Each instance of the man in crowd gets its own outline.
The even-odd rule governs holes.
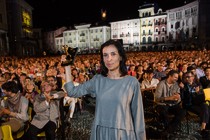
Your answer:
[[[158,104],[157,109],[160,114],[161,120],[163,121],[167,131],[170,133],[176,131],[178,126],[183,118],[185,117],[186,113],[187,112],[183,109],[182,108],[180,104],[181,103],[180,90],[180,89],[177,82],[178,78],[178,73],[176,70],[172,70],[167,74],[167,78],[164,80],[160,81],[156,89],[154,96],[155,96],[155,100],[157,103]],[[169,121],[169,117],[168,119],[169,114],[173,114],[174,116],[172,120],[173,121]]]

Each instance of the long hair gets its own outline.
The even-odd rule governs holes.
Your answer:
[[[125,51],[122,45],[118,40],[113,40],[111,39],[109,40],[103,44],[101,46],[100,51],[100,55],[101,61],[100,59],[101,67],[101,74],[106,77],[108,73],[108,70],[106,66],[105,65],[103,58],[103,49],[108,46],[110,45],[114,45],[117,49],[120,56],[122,58],[120,62],[120,70],[121,76],[123,76],[127,75],[127,71],[126,62],[127,59]]]

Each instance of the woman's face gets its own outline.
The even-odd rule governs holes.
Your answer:
[[[108,46],[103,48],[103,52],[102,50],[103,56],[103,60],[105,64],[105,65],[109,71],[112,71],[119,70],[121,57],[120,56],[117,49],[114,45],[110,45]]]

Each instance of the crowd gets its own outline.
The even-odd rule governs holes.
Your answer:
[[[0,94],[1,102],[0,111],[1,125],[10,124],[12,129],[12,133],[16,133],[24,129],[24,125],[29,124],[28,130],[25,136],[35,140],[37,135],[45,130],[47,139],[54,139],[56,130],[59,124],[58,121],[69,122],[73,116],[75,108],[75,104],[78,103],[81,111],[83,110],[82,101],[82,97],[69,97],[64,88],[63,87],[66,82],[65,68],[61,66],[61,62],[60,56],[55,57],[24,58],[8,57],[0,57]],[[127,53],[126,67],[129,75],[136,78],[140,85],[141,92],[149,90],[155,90],[154,95],[155,102],[157,102],[161,116],[168,131],[172,132],[176,130],[177,126],[185,116],[187,111],[191,111],[200,117],[200,131],[203,137],[207,137],[206,131],[208,128],[210,116],[210,101],[205,101],[205,94],[203,89],[210,88],[210,59],[209,55],[210,51],[206,50],[202,51],[178,51],[156,52],[137,52]],[[74,63],[71,67],[71,74],[73,78],[74,85],[77,86],[91,80],[95,75],[102,72],[101,65],[101,59],[99,54],[91,55],[77,55]],[[173,121],[169,120],[167,114],[172,113],[174,116]],[[63,111],[63,106],[68,106],[67,111]],[[33,112],[28,113],[29,108],[31,108]],[[20,125],[13,125],[14,122]]]

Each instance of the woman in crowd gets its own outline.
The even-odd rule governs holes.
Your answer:
[[[140,89],[140,85],[138,81],[135,77],[127,75],[126,60],[126,55],[122,45],[118,41],[110,40],[102,44],[100,52],[101,60],[101,74],[96,75],[88,81],[78,86],[74,86],[70,74],[70,67],[65,65],[66,75],[66,83],[64,87],[70,97],[79,97],[87,94],[91,94],[96,97],[96,102],[95,119],[92,126],[91,140],[108,140],[112,139],[135,140],[146,140],[145,126],[144,117],[144,113],[141,93]],[[65,61],[65,56],[62,56],[62,61]]]

